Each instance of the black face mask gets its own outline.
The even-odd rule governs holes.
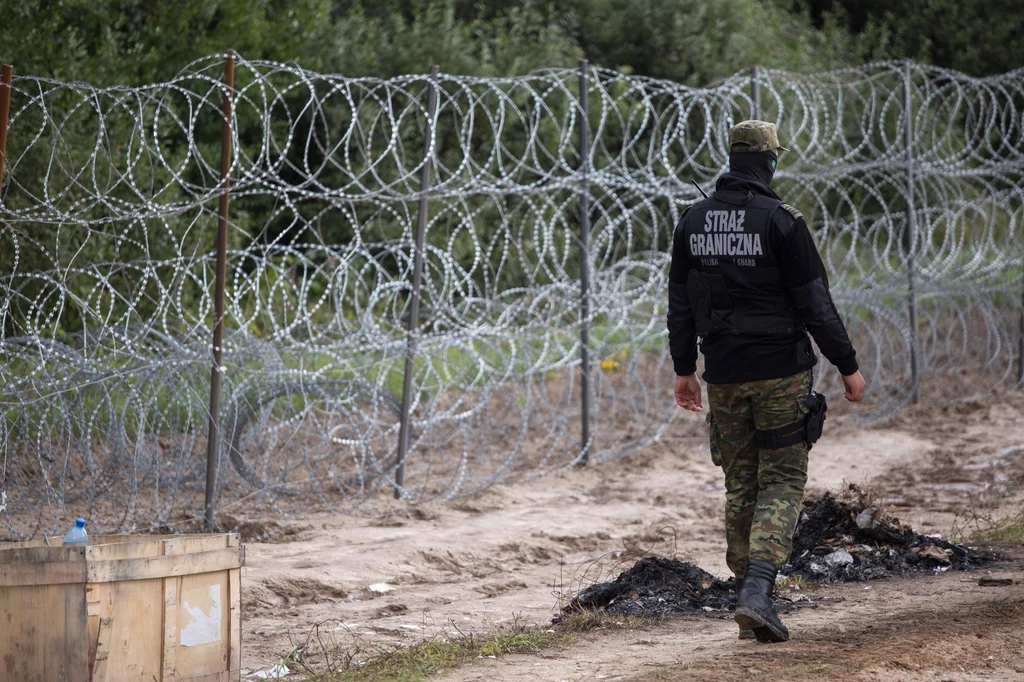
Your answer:
[[[772,151],[754,153],[746,152],[730,152],[730,172],[751,177],[769,187],[772,181],[777,164],[778,156]]]

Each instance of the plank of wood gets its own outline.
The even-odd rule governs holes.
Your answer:
[[[229,644],[228,669],[234,671],[240,671],[241,665],[241,602],[240,579],[240,569],[233,569],[228,572],[228,588],[230,604],[229,616]]]
[[[92,670],[96,654],[95,646],[98,640],[100,623],[105,611],[109,616],[110,610],[105,607],[103,601],[108,599],[107,585],[86,585],[87,640],[89,645],[88,658],[88,669]]]
[[[76,561],[84,561],[86,547],[82,546],[62,547],[64,546],[48,547],[32,546],[34,547],[18,547],[0,550],[0,561],[2,565],[23,563],[46,563]]]
[[[81,621],[76,620],[85,605],[85,584],[27,586],[0,589],[0,615],[3,619],[0,629],[0,680],[15,682],[88,682],[87,640],[84,628],[84,612]]]
[[[86,572],[88,583],[115,582],[190,575],[226,570],[241,567],[241,548],[230,548],[191,554],[167,556],[143,559],[126,559],[88,563]]]
[[[164,635],[162,653],[162,675],[161,682],[177,682],[178,678],[176,672],[176,656],[178,640],[178,597],[181,579],[177,577],[164,578],[164,598],[163,619]]]
[[[87,573],[85,560],[72,562],[34,563],[20,564],[0,564],[0,588],[40,585],[57,585],[75,583],[85,583]]]
[[[64,643],[63,659],[67,682],[87,681],[89,674],[89,646],[87,626],[87,599],[85,585],[72,584],[55,587],[64,592],[64,617],[62,622]],[[44,612],[41,616],[49,621],[52,616]],[[51,652],[45,652],[48,657]]]
[[[123,559],[159,557],[162,553],[162,541],[150,539],[146,541],[110,543],[86,546],[86,558],[88,562],[103,561],[109,561]]]
[[[113,627],[110,652],[107,666],[111,680],[146,680],[159,679],[162,668],[162,648],[164,636],[164,628],[161,618],[164,599],[164,581],[159,579],[110,583],[98,583],[89,585],[100,610],[99,619],[90,619],[99,624],[102,618],[113,617]],[[90,622],[90,637],[98,637],[98,626],[95,630]]]
[[[58,536],[51,537],[34,540],[18,542],[0,542],[0,551],[11,549],[39,547],[56,547],[61,546],[63,538]]]
[[[173,555],[204,552],[228,548],[228,534],[207,534],[196,536],[190,536],[163,540],[165,555]]]
[[[133,535],[128,534],[120,535],[95,535],[89,534],[89,546],[109,544],[128,543],[144,542],[160,542],[160,536],[146,535],[137,534]]]
[[[179,598],[178,625],[179,640],[176,655],[177,672],[179,679],[202,674],[218,673],[229,670],[228,659],[230,647],[230,615],[229,570],[181,577]]]
[[[107,663],[110,651],[110,646],[113,618],[108,616],[108,617],[101,618],[98,631],[96,651],[93,663],[90,682],[107,682]]]

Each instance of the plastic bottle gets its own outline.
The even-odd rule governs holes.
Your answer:
[[[83,545],[87,545],[88,541],[88,537],[85,528],[86,521],[82,518],[78,518],[74,527],[69,530],[66,534],[63,541],[63,546]]]

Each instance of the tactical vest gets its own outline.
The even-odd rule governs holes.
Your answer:
[[[789,298],[783,277],[770,245],[769,234],[773,227],[773,216],[777,210],[793,210],[776,199],[745,191],[718,191],[711,198],[694,204],[684,218],[681,235],[691,267],[687,284],[687,294],[694,315],[698,337],[708,339],[720,334],[793,335],[801,329],[798,315]]]

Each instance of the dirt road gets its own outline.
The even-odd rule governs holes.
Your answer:
[[[289,521],[288,542],[249,544],[244,577],[244,666],[251,670],[266,668],[292,646],[304,642],[315,623],[340,644],[371,645],[414,642],[452,623],[464,632],[485,631],[512,618],[545,625],[556,612],[561,598],[585,585],[612,577],[647,552],[687,559],[724,578],[721,475],[700,439],[668,435],[662,441],[625,460],[495,488],[474,499],[434,505],[403,517],[319,516]],[[794,642],[769,648],[735,641],[732,621],[680,618],[641,632],[614,631],[587,635],[569,649],[487,660],[450,673],[454,680],[676,679],[684,665],[687,679],[731,679],[725,671],[743,671],[770,679],[908,679],[1024,679],[1023,587],[980,588],[975,574],[946,575],[821,588],[846,600],[789,616]],[[1024,486],[1024,396],[1005,401],[906,411],[888,424],[833,433],[812,451],[810,489],[836,489],[845,481],[870,485],[907,521],[923,532],[948,534],[956,524],[1011,510]],[[995,569],[1021,580],[1020,564],[1011,562]]]

